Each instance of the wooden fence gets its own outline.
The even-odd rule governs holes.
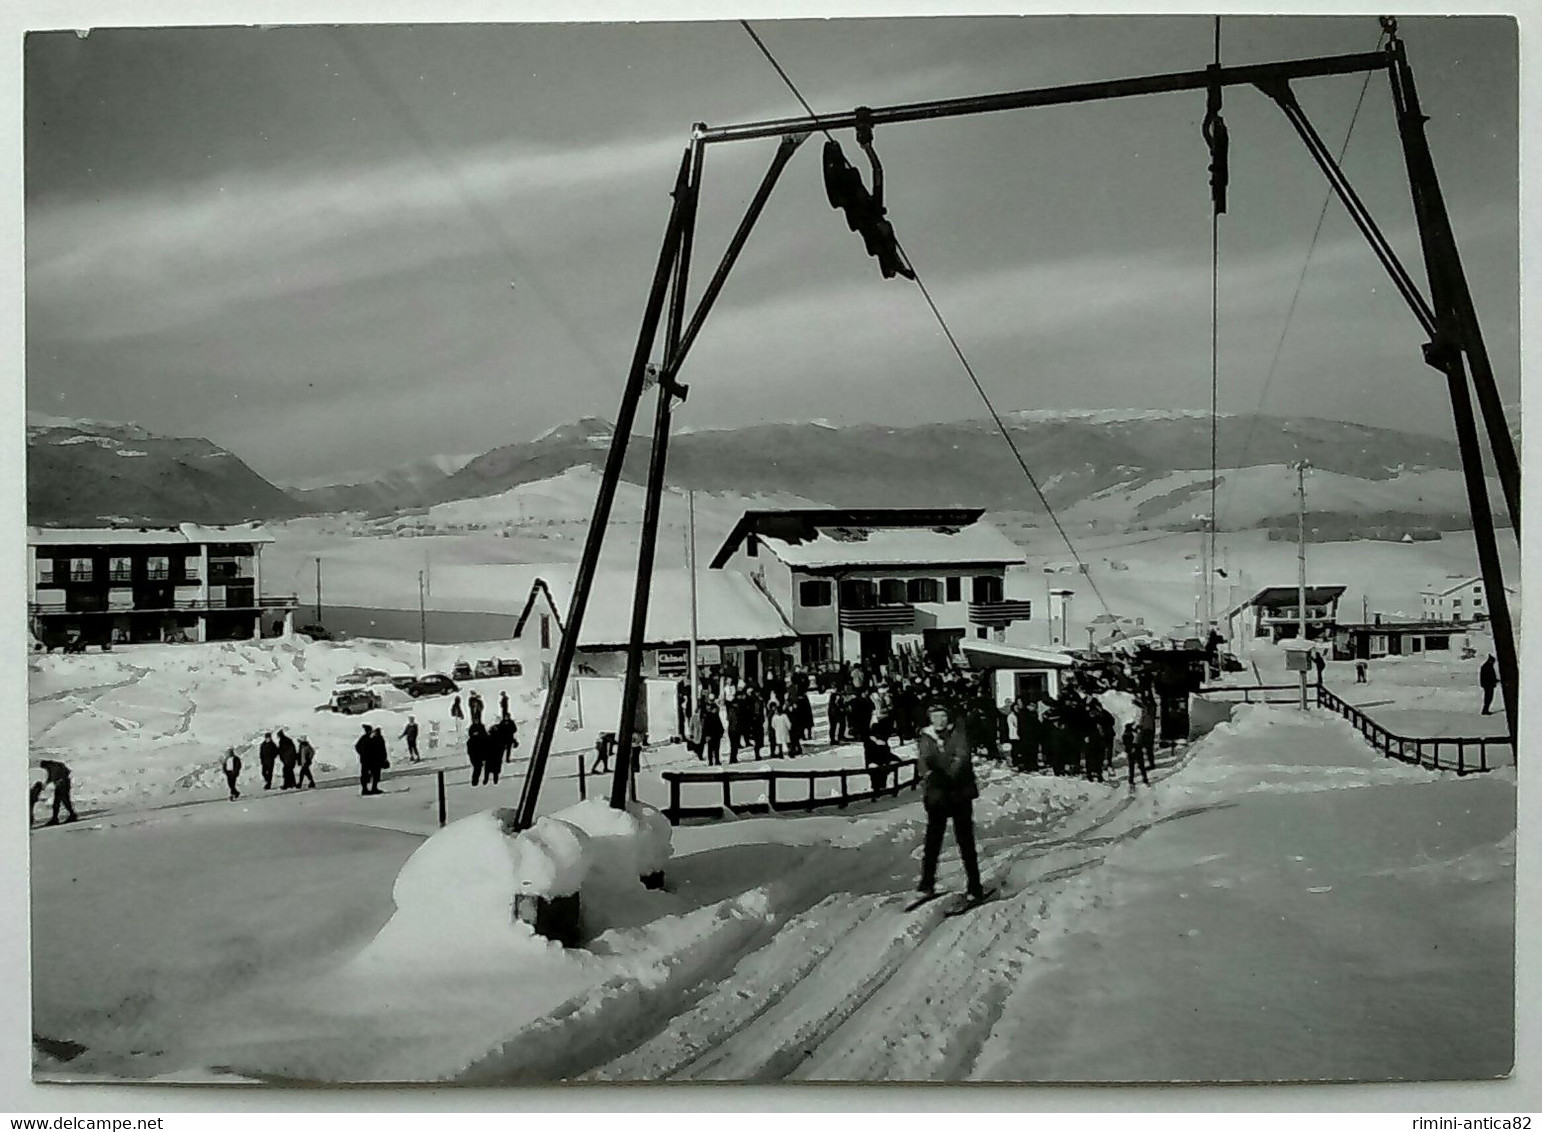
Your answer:
[[[902,789],[914,789],[919,783],[918,761],[912,757],[881,766],[813,769],[785,769],[664,771],[661,776],[669,784],[670,802],[664,813],[673,826],[694,818],[720,819],[731,814],[762,814],[788,810],[809,810],[832,806],[843,808],[852,803],[897,796]],[[720,803],[712,805],[683,805],[683,788],[711,786],[720,792]],[[838,779],[839,789],[822,795],[817,784]],[[745,799],[742,793],[755,784],[763,785],[754,798]],[[853,791],[851,787],[853,778],[869,788]],[[734,793],[736,787],[742,792],[736,801]]]
[[[1426,765],[1438,770],[1454,771],[1459,775],[1485,772],[1495,768],[1490,763],[1488,751],[1490,747],[1512,748],[1508,736],[1464,737],[1417,737],[1403,736],[1392,732],[1325,687],[1318,685],[1318,704],[1336,711],[1347,719],[1373,747],[1390,757],[1418,765]],[[1445,761],[1441,757],[1444,749]]]

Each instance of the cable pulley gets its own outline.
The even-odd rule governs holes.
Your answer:
[[[1220,214],[1226,213],[1226,197],[1229,178],[1229,133],[1221,113],[1222,101],[1222,89],[1220,81],[1220,67],[1218,63],[1206,68],[1210,73],[1210,82],[1207,94],[1207,110],[1202,125],[1202,134],[1210,152],[1211,162],[1209,167],[1211,193],[1214,212]]]

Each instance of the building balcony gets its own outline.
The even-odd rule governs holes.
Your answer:
[[[184,599],[144,606],[106,606],[89,609],[70,608],[58,603],[29,603],[29,613],[34,616],[67,616],[74,617],[103,614],[124,615],[143,613],[222,611],[243,611],[279,609],[284,610],[296,608],[298,604],[297,594],[283,595],[266,595],[247,601]]]
[[[856,631],[869,630],[907,630],[914,627],[916,616],[916,607],[907,603],[894,603],[859,609],[841,608],[839,615],[840,628]]]
[[[1004,626],[1016,620],[1032,620],[1032,602],[1025,600],[999,600],[997,601],[970,602],[968,606],[968,619],[971,624],[986,626]]]

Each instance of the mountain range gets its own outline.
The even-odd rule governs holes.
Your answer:
[[[670,439],[669,480],[674,488],[757,495],[794,495],[837,506],[964,505],[1043,516],[1043,503],[1000,433],[1005,428],[1050,506],[1080,523],[1182,527],[1208,508],[1211,431],[1210,414],[1166,409],[1088,412],[1020,411],[992,420],[929,423],[905,427],[870,424],[772,423],[737,428],[681,430]],[[610,422],[591,416],[470,458],[455,456],[421,460],[348,483],[279,489],[207,439],[157,437],[133,425],[34,418],[28,428],[28,496],[30,521],[40,525],[272,519],[346,510],[380,515],[495,494],[603,462],[614,430]],[[1312,466],[1311,512],[1448,529],[1467,525],[1457,445],[1436,437],[1312,417],[1228,415],[1217,420],[1216,448],[1225,502],[1219,508],[1222,526],[1276,526],[1296,514],[1295,477],[1281,470],[1304,459]],[[630,445],[623,476],[635,484],[646,480],[649,441],[638,435]]]

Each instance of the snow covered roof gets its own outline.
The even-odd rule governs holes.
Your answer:
[[[1299,595],[1299,587],[1294,585],[1265,587],[1244,602],[1225,612],[1228,618],[1250,606],[1289,606],[1293,608]],[[1348,589],[1345,585],[1317,586],[1308,585],[1306,589],[1306,599],[1309,604],[1320,604],[1335,601]]]
[[[826,509],[745,511],[710,563],[715,570],[724,566],[745,539],[753,536],[766,550],[791,567],[812,571],[856,567],[943,566],[973,564],[1012,564],[1024,561],[1023,550],[982,519],[983,508],[917,509]]]
[[[165,545],[169,543],[198,544],[213,543],[271,543],[275,538],[259,524],[251,523],[218,526],[184,523],[174,527],[70,528],[28,527],[28,544],[34,546]]]
[[[1483,584],[1482,576],[1450,576],[1437,582],[1431,583],[1420,591],[1421,595],[1446,596],[1456,591]]]
[[[796,634],[775,606],[746,576],[725,572],[699,572],[697,580],[697,636],[698,642],[791,641]],[[635,576],[630,570],[602,570],[595,575],[579,639],[580,648],[624,647],[629,640]],[[690,574],[683,570],[655,570],[649,601],[645,643],[649,646],[686,644],[691,636]],[[519,637],[534,603],[544,595],[558,616],[559,625],[565,627],[570,610],[573,572],[559,568],[535,580],[514,634]]]
[[[959,649],[970,666],[977,669],[1069,667],[1075,662],[1067,651],[1029,646],[1018,646],[980,640],[964,639],[958,642]]]

